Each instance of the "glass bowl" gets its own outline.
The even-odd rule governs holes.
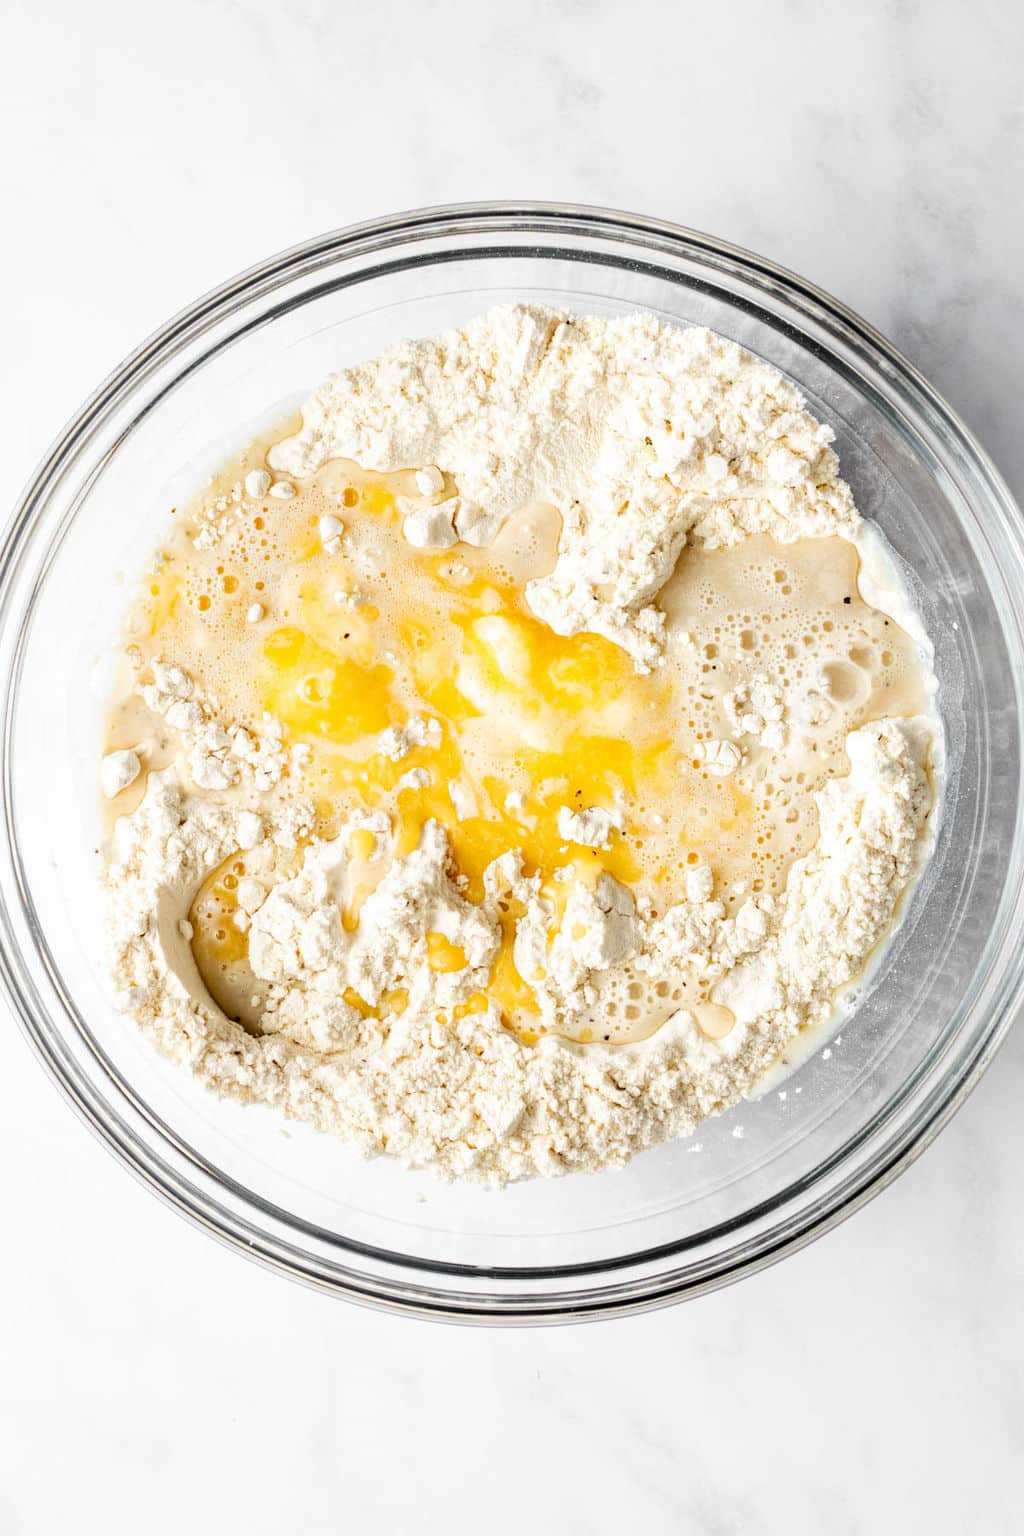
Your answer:
[[[919,1154],[979,1078],[1011,1021],[1024,976],[1021,807],[1024,554],[1020,516],[992,465],[948,407],[881,336],[827,295],[761,259],[678,227],[582,207],[476,205],[420,212],[346,229],[272,258],[205,297],[167,324],[107,379],[53,444],[6,530],[0,590],[4,822],[0,870],[0,966],[15,1011],[65,1095],[124,1163],[180,1211],[250,1257],[347,1297],[422,1315],[512,1321],[569,1319],[626,1311],[700,1293],[776,1260],[852,1212]],[[935,645],[948,761],[936,852],[909,898],[900,928],[831,1043],[820,1037],[789,1076],[682,1141],[640,1155],[625,1170],[531,1182],[500,1191],[444,1184],[381,1159],[363,1162],[350,1148],[260,1108],[221,1102],[162,1059],[110,1000],[97,883],[96,759],[100,742],[102,664],[121,623],[128,593],[178,501],[190,497],[227,452],[295,406],[324,375],[408,336],[433,333],[502,301],[528,300],[608,315],[644,308],[670,322],[706,324],[775,364],[800,386],[815,414],[835,426],[843,474],[898,556]]]

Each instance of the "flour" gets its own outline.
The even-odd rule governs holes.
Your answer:
[[[809,416],[800,395],[778,372],[711,331],[669,327],[642,313],[611,321],[524,306],[494,310],[459,331],[398,346],[378,359],[337,373],[304,407],[302,431],[271,449],[273,466],[305,476],[333,457],[350,457],[369,469],[390,470],[430,463],[455,477],[457,497],[431,488],[429,505],[407,510],[406,533],[420,546],[446,547],[457,537],[477,546],[490,543],[511,514],[535,501],[555,504],[563,524],[555,569],[527,589],[533,611],[561,635],[590,629],[623,645],[642,669],[654,664],[664,645],[664,623],[651,601],[668,578],[687,537],[726,546],[760,531],[781,539],[841,533],[851,537],[859,520],[831,447],[832,431]]]
[[[201,697],[192,676],[179,666],[157,660],[152,663],[153,680],[139,689],[148,708],[179,735],[193,783],[200,789],[219,791],[231,789],[246,777],[258,791],[269,791],[278,784],[289,756],[282,744],[280,723],[265,715],[260,736],[239,725],[225,725],[215,716],[213,703]]]
[[[458,542],[458,535],[455,530],[453,513],[455,509],[444,506],[418,506],[407,499],[401,506],[404,513],[403,532],[409,543],[418,548],[441,549],[449,548]]]
[[[140,754],[133,749],[121,749],[106,754],[100,765],[100,780],[102,791],[106,798],[113,799],[131,785],[138,777],[142,770]]]
[[[716,776],[725,777],[733,773],[739,766],[743,759],[742,749],[732,740],[715,738],[699,741],[695,749],[698,760],[702,762],[708,771]]]
[[[271,484],[271,476],[267,471],[258,469],[250,472],[246,475],[243,484],[246,495],[254,499],[259,499],[268,492]]]
[[[774,749],[782,746],[786,739],[786,695],[783,688],[763,674],[756,674],[747,683],[725,695],[723,701],[725,712],[738,738],[753,737],[762,745]]]
[[[155,658],[137,688],[144,706],[170,735],[171,768],[150,772],[142,804],[116,823],[107,873],[113,969],[122,1004],[165,1051],[221,1094],[271,1104],[370,1153],[490,1184],[619,1164],[744,1097],[797,1033],[822,1024],[886,933],[923,853],[934,728],[926,718],[877,719],[844,736],[849,769],[816,791],[817,839],[773,895],[754,876],[726,885],[696,843],[670,903],[601,867],[631,828],[634,809],[618,791],[612,806],[559,797],[553,874],[529,873],[511,827],[473,886],[454,854],[463,836],[498,835],[480,780],[406,758],[440,751],[452,726],[425,712],[373,732],[367,760],[387,763],[395,795],[448,795],[450,831],[431,813],[413,846],[392,810],[347,808],[327,826],[297,787],[304,757],[275,718],[230,720],[197,674],[166,655]],[[335,457],[411,472],[397,508],[404,537],[415,550],[487,549],[515,512],[552,501],[562,517],[555,565],[525,588],[531,611],[560,636],[592,631],[624,649],[641,675],[678,650],[706,693],[716,654],[653,604],[687,543],[730,549],[754,538],[860,537],[860,522],[822,427],[782,376],[718,336],[664,327],[647,315],[607,322],[524,308],[497,311],[448,336],[410,344],[335,377],[304,408],[302,430],[267,455],[280,479],[254,468],[206,509],[199,539],[216,538],[259,497],[302,495],[301,480]],[[759,780],[743,774],[766,753],[795,787],[807,735],[831,717],[835,679],[796,682],[752,662],[743,681],[722,694],[720,732],[694,735],[691,762],[739,804]],[[220,869],[229,870],[236,905],[228,925],[245,938],[246,1007],[236,1020],[216,1005],[198,969],[193,903]],[[495,719],[487,669],[467,652],[446,679],[499,737],[543,753],[551,736],[550,702],[533,698]],[[534,1039],[513,1032],[493,993],[498,964],[509,962],[534,1001]],[[486,611],[472,625],[506,674],[519,665],[511,621]],[[105,758],[100,779],[114,800],[142,771],[145,753],[120,748]],[[326,555],[369,557],[331,512],[312,519]],[[530,792],[503,788],[499,804],[521,831],[537,819]],[[648,1019],[649,1038],[607,1045],[613,1022]],[[364,594],[338,587],[332,608],[367,606]],[[265,593],[247,616],[257,626],[273,604]]]
[[[621,811],[596,806],[577,811],[563,805],[558,814],[558,830],[567,841],[594,848],[607,848],[612,830],[621,831],[625,822]]]
[[[429,717],[415,716],[401,727],[388,727],[379,736],[376,744],[377,751],[397,763],[406,757],[417,747],[440,741],[441,732],[438,720]]]
[[[836,988],[853,978],[891,921],[896,900],[912,875],[930,795],[924,767],[931,733],[924,722],[888,722],[849,737],[850,775],[831,782],[819,796],[820,836],[814,852],[794,867],[783,902],[749,900],[732,920],[712,894],[710,870],[694,882],[693,897],[657,919],[638,909],[629,891],[606,877],[591,892],[576,884],[559,929],[511,855],[491,867],[484,906],[467,903],[455,886],[444,829],[429,825],[418,850],[397,861],[364,906],[356,933],[343,930],[336,901],[350,832],[307,846],[299,872],[264,896],[252,887],[251,964],[269,988],[257,1035],[248,1033],[211,1006],[176,924],[204,873],[240,848],[243,812],[184,794],[171,773],[153,774],[141,810],[119,822],[108,878],[115,968],[125,1005],[165,1050],[220,1092],[260,1100],[354,1142],[366,1153],[386,1150],[413,1165],[491,1183],[621,1163],[637,1151],[680,1134],[748,1092],[790,1038],[828,1016]],[[712,1002],[736,1020],[723,1039],[709,1038],[692,1010],[678,1008],[649,1041],[629,1047],[578,1046],[551,1034],[528,1047],[505,1029],[493,1003],[476,1012],[459,1010],[484,984],[498,941],[500,894],[510,891],[527,902],[522,948],[533,950],[539,995],[552,1022],[595,1003],[595,979],[619,975],[657,987],[685,970],[712,982]],[[292,852],[310,825],[310,807],[265,818],[270,844]],[[424,963],[427,933],[440,932],[466,952],[466,970],[438,975]],[[344,998],[348,987],[372,1003],[400,984],[410,989],[408,1006],[397,1017],[368,1017]]]

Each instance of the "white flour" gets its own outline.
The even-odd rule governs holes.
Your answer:
[[[827,1018],[836,989],[855,976],[891,921],[896,900],[913,873],[919,835],[930,797],[923,765],[929,733],[917,723],[887,722],[850,736],[851,772],[819,795],[820,837],[814,853],[794,867],[783,902],[750,900],[729,920],[705,881],[660,920],[645,919],[614,880],[592,894],[577,886],[570,921],[584,929],[583,939],[556,937],[539,995],[551,1023],[592,1002],[594,981],[618,965],[652,985],[673,981],[684,967],[714,980],[712,1005],[729,1009],[737,1021],[723,1039],[708,1038],[690,1011],[678,1010],[647,1043],[625,1047],[579,1046],[550,1034],[528,1047],[504,1028],[495,1007],[439,1025],[433,1012],[465,1000],[483,984],[498,941],[495,901],[476,909],[464,901],[450,878],[444,833],[433,825],[419,850],[398,863],[366,904],[355,936],[341,929],[334,885],[345,858],[345,837],[307,847],[300,874],[277,885],[255,911],[249,948],[254,971],[270,983],[262,1037],[251,1036],[210,1006],[178,924],[204,874],[242,846],[241,812],[182,795],[171,774],[153,775],[141,810],[120,822],[109,878],[115,966],[124,1004],[168,1053],[220,1092],[268,1103],[353,1141],[367,1153],[387,1150],[412,1164],[491,1182],[619,1164],[637,1151],[682,1133],[747,1093],[797,1031]],[[343,1000],[348,985],[371,1003],[400,981],[410,987],[409,1007],[387,1027]],[[493,893],[518,882],[529,906],[522,924],[525,971],[531,942],[548,934],[543,904],[513,868],[489,881]],[[437,975],[424,964],[425,933],[441,930],[467,952],[466,971]],[[301,809],[265,820],[271,845],[293,850],[311,815]]]
[[[490,543],[509,514],[534,501],[556,504],[564,520],[556,568],[528,589],[531,608],[561,635],[590,630],[617,641],[645,668],[655,663],[663,643],[663,618],[650,603],[670,575],[688,533],[710,545],[729,545],[759,531],[781,539],[841,533],[851,535],[859,519],[831,448],[832,431],[809,416],[797,391],[775,371],[734,344],[704,329],[676,330],[643,313],[611,321],[522,306],[494,310],[460,331],[405,344],[329,380],[304,407],[302,431],[271,450],[271,464],[292,474],[307,475],[331,457],[350,457],[369,469],[390,470],[420,464],[440,466],[458,482],[459,494],[442,489],[407,517],[407,533],[416,544]]]
[[[868,725],[846,738],[851,771],[816,794],[820,830],[815,848],[793,866],[782,897],[750,894],[730,917],[707,863],[689,869],[684,899],[662,912],[606,873],[589,885],[568,868],[559,912],[512,848],[487,867],[482,903],[468,901],[442,825],[428,820],[417,848],[399,858],[386,814],[354,816],[330,841],[312,836],[313,807],[288,800],[289,759],[271,720],[259,739],[223,724],[181,667],[158,665],[142,696],[180,738],[179,767],[151,773],[142,806],[117,824],[108,872],[113,965],[124,1006],[169,1054],[222,1094],[268,1103],[371,1152],[490,1183],[618,1164],[743,1097],[799,1030],[821,1023],[891,924],[897,900],[915,872],[930,805],[931,724],[902,718]],[[300,478],[337,455],[380,469],[422,466],[404,514],[407,535],[419,546],[489,542],[512,512],[536,500],[555,501],[564,520],[556,567],[528,590],[534,612],[562,634],[593,629],[626,648],[639,671],[657,665],[664,643],[664,617],[651,605],[688,538],[730,547],[751,534],[855,536],[860,522],[828,444],[832,433],[808,417],[796,392],[771,369],[706,331],[677,332],[641,315],[611,323],[519,308],[495,313],[450,336],[409,344],[327,383],[305,409],[303,432],[271,450],[273,468]],[[242,850],[250,861],[237,893],[258,1005],[258,1034],[231,1021],[212,1003],[195,966],[186,914],[209,872]],[[511,912],[516,971],[533,987],[543,1025],[554,1031],[646,1001],[665,1021],[647,1041],[632,1045],[575,1044],[551,1032],[528,1046],[504,1026],[496,1004],[482,997]],[[807,706],[759,675],[726,706],[737,739],[708,741],[701,750],[710,772],[733,774],[752,742],[782,746]],[[564,806],[565,834],[596,850],[623,824],[623,812]],[[380,738],[380,751],[397,762],[439,727],[417,717]],[[350,926],[341,915],[367,857],[385,869]],[[431,943],[444,942],[463,956],[456,969],[431,966]],[[106,772],[112,786],[134,765],[116,762]],[[462,786],[455,804],[473,815],[472,791]]]
[[[157,661],[152,664],[153,681],[141,689],[142,698],[152,713],[160,717],[176,733],[187,756],[188,774],[197,789],[219,791],[231,789],[248,777],[257,791],[269,791],[279,782],[289,757],[281,742],[280,727],[272,717],[265,716],[263,736],[256,736],[245,728],[220,722],[209,702],[201,698],[193,678],[182,667]]]

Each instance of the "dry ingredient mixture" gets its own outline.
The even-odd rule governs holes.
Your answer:
[[[779,373],[711,332],[668,327],[643,314],[610,321],[519,306],[495,310],[454,333],[406,344],[328,380],[293,421],[240,454],[172,524],[130,611],[99,780],[111,814],[107,883],[114,972],[123,1005],[165,1051],[221,1093],[268,1103],[373,1152],[489,1183],[617,1164],[738,1101],[799,1034],[825,1021],[887,931],[925,850],[936,739],[928,658],[897,617],[865,602],[859,583],[865,532],[823,427]]]

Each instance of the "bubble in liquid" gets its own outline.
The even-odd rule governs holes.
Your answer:
[[[848,665],[840,661],[828,663],[822,670],[822,677],[826,690],[837,703],[851,703],[858,698],[862,691],[862,684],[857,672]]]

